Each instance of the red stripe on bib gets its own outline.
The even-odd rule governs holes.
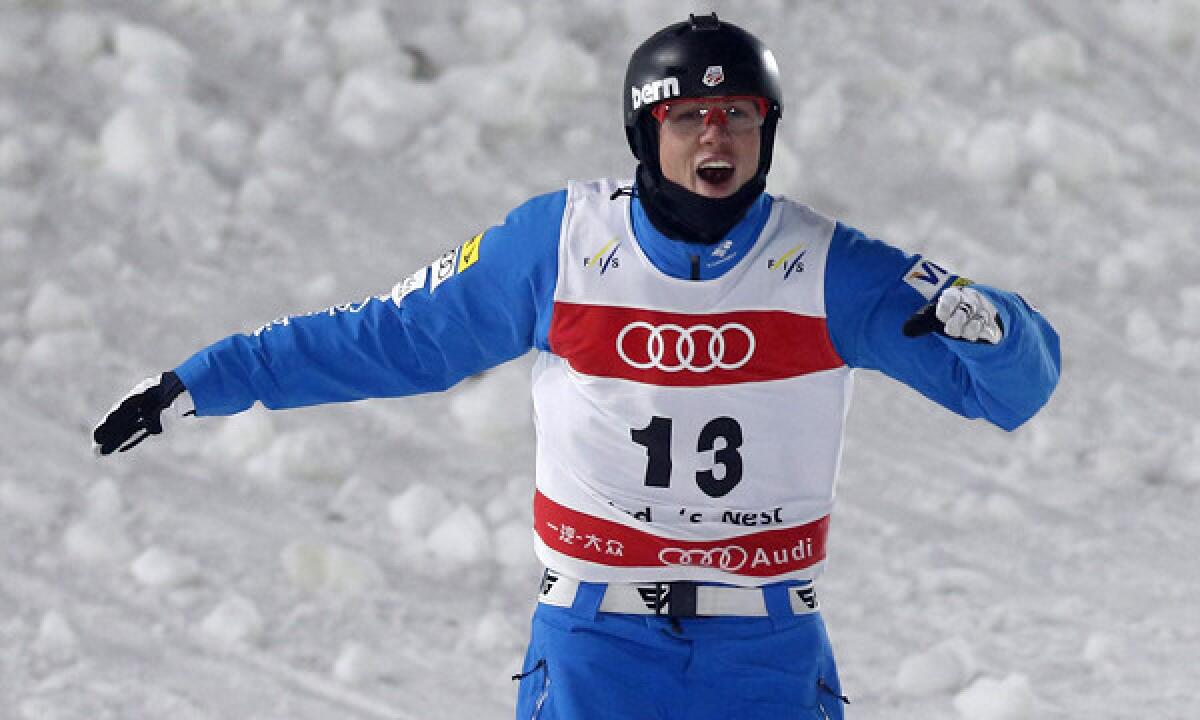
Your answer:
[[[653,567],[694,566],[710,568],[748,577],[771,577],[802,570],[825,560],[829,515],[803,525],[769,530],[708,541],[688,541],[665,538],[622,524],[578,512],[554,502],[538,491],[535,495],[534,510],[535,529],[542,542],[553,550],[573,558],[603,565],[626,567]]]
[[[780,311],[742,311],[708,314],[684,314],[623,307],[555,302],[549,337],[551,349],[578,372],[590,376],[624,379],[657,386],[699,387],[786,379],[840,367],[845,364],[831,344],[825,318]]]

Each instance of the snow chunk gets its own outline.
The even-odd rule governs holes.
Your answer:
[[[382,10],[377,7],[365,7],[357,11],[334,19],[329,25],[327,34],[338,56],[339,70],[348,70],[363,64],[393,55],[396,51],[397,46]]]
[[[496,530],[492,544],[493,553],[497,562],[504,567],[515,568],[529,565],[535,562],[535,556],[533,552],[533,532],[528,521],[510,521]]]
[[[1020,81],[1032,84],[1043,83],[1053,83],[1065,80],[1080,80],[1088,74],[1088,63],[1084,48],[1078,38],[1066,31],[1058,31],[1027,40],[1013,49],[1010,55],[1010,65],[1013,76]]]
[[[333,121],[338,133],[365,149],[379,149],[399,142],[410,136],[417,129],[437,121],[442,106],[438,95],[431,86],[413,81],[406,76],[405,65],[394,62],[385,62],[362,67],[348,74],[343,80],[333,100]]]
[[[198,564],[192,559],[158,547],[152,546],[141,553],[132,563],[130,569],[133,576],[143,586],[154,588],[174,588],[194,582],[199,576]]]
[[[415,483],[389,501],[388,514],[392,525],[407,536],[419,536],[424,535],[433,528],[438,519],[446,515],[451,509],[450,501],[444,492],[438,488],[422,483]]]
[[[822,146],[831,141],[843,130],[846,118],[846,105],[839,80],[832,79],[826,81],[813,91],[805,96],[797,111],[793,111],[788,119],[788,125],[794,125],[791,135],[800,146],[808,148]]]
[[[261,132],[255,146],[255,153],[266,162],[272,164],[293,165],[301,163],[311,154],[311,143],[296,126],[293,122],[280,118],[269,123]]]
[[[34,154],[29,142],[14,133],[11,133],[0,138],[0,177],[11,178],[17,178],[31,170],[34,160]]]
[[[77,654],[79,642],[77,634],[64,615],[55,610],[45,613],[40,622],[37,635],[33,643],[33,651],[41,656],[58,659],[67,659]]]
[[[1200,431],[1195,431],[1191,441],[1180,443],[1170,451],[1164,472],[1165,478],[1170,482],[1192,487],[1200,487]],[[1176,364],[1181,367],[1187,365],[1196,366],[1197,354],[1194,350],[1178,360]]]
[[[60,506],[58,500],[31,484],[10,480],[0,483],[0,508],[10,514],[24,519],[34,526],[43,527],[50,523],[59,512]]]
[[[124,106],[117,110],[102,129],[99,143],[105,167],[110,171],[127,179],[150,182],[158,178],[178,160],[179,129],[174,111],[163,105],[136,104]]]
[[[1148,3],[1138,0],[1121,0],[1120,2],[1101,4],[1101,8],[1113,14],[1112,25],[1132,38],[1156,49],[1165,47],[1178,52],[1191,51],[1200,35],[1200,5],[1193,0],[1166,0],[1162,2]]]
[[[1183,329],[1192,333],[1200,333],[1200,285],[1193,284],[1181,288],[1178,293],[1179,302],[1180,306],[1176,315]]]
[[[89,303],[84,299],[73,294],[56,283],[51,281],[42,284],[34,292],[25,312],[25,323],[31,334],[38,334],[51,332],[90,328],[95,324]]]
[[[0,252],[9,253],[17,253],[28,249],[31,244],[30,238],[27,232],[14,228],[5,228],[0,231]]]
[[[180,97],[186,95],[190,70],[194,63],[193,55],[178,41],[163,30],[146,26],[124,23],[117,26],[114,31],[114,46],[117,56],[128,62],[129,67],[121,81],[122,86],[127,92],[150,97]]]
[[[217,605],[201,622],[200,629],[209,638],[226,647],[255,642],[263,633],[265,626],[262,616],[257,607],[252,601],[239,595],[232,595]]]
[[[296,586],[308,591],[350,595],[357,595],[383,584],[383,575],[377,564],[369,557],[329,543],[318,541],[297,541],[286,545],[281,554],[281,560],[288,577]]]
[[[155,64],[177,64],[190,65],[194,62],[192,54],[177,40],[164,30],[143,25],[128,23],[119,23],[115,28],[113,34],[114,49],[118,57],[134,62],[145,62]]]
[[[309,76],[326,72],[334,66],[333,50],[318,29],[307,12],[301,10],[293,13],[288,22],[288,34],[281,51],[281,64],[298,77]]]
[[[501,57],[520,40],[526,29],[527,22],[524,10],[519,6],[503,0],[494,0],[490,2],[471,4],[463,23],[463,33],[472,47],[481,52],[487,58]]]
[[[304,430],[279,435],[270,445],[267,450],[251,458],[246,465],[247,471],[269,482],[282,483],[298,480],[322,481],[335,480],[340,482],[351,464],[348,449],[317,430]]]
[[[108,523],[96,520],[83,520],[71,524],[64,533],[63,542],[66,552],[72,557],[87,564],[97,565],[121,562],[132,554],[133,549],[122,528],[117,523]]]
[[[91,329],[50,332],[38,335],[31,340],[20,359],[22,364],[22,372],[43,381],[53,376],[57,382],[64,377],[76,377],[87,369],[89,359],[101,356],[105,349],[98,331]]]
[[[1087,638],[1082,653],[1082,659],[1095,669],[1103,669],[1120,662],[1122,656],[1121,649],[1116,639],[1109,635],[1101,633],[1094,633]]]
[[[276,206],[276,196],[268,181],[260,176],[253,176],[244,180],[239,189],[236,200],[237,207],[244,212],[268,212]]]
[[[386,657],[365,644],[360,642],[348,642],[342,646],[332,667],[332,674],[335,679],[347,684],[359,684],[388,674],[389,668]]]
[[[80,12],[64,12],[53,21],[46,33],[46,45],[64,62],[83,65],[101,52],[106,39],[104,25],[96,18]]]
[[[1109,139],[1100,133],[1048,110],[1042,110],[1033,115],[1025,132],[1025,141],[1034,158],[1045,163],[1060,179],[1077,184],[1084,184],[1092,180],[1110,179],[1118,175],[1120,168],[1120,159],[1117,151]]]
[[[43,201],[37,196],[26,190],[0,186],[0,218],[4,218],[7,222],[13,225],[24,226],[32,225],[38,218],[43,208]]]
[[[85,496],[86,517],[91,520],[99,522],[112,522],[118,520],[124,508],[124,501],[119,487],[115,481],[108,477],[99,481],[89,488]]]
[[[19,77],[28,77],[34,75],[42,64],[42,54],[31,50],[29,45],[37,41],[29,36],[28,27],[20,22],[9,24],[12,19],[20,20],[20,15],[6,11],[4,24],[0,24],[0,76]]]
[[[521,44],[521,54],[505,69],[522,85],[525,102],[536,116],[541,119],[543,112],[542,99],[585,95],[598,88],[600,75],[599,62],[593,55],[569,38],[548,29],[543,29],[525,38]]]
[[[669,3],[655,3],[642,0],[623,0],[618,6],[630,31],[636,35],[641,36],[645,35],[645,29],[652,31],[680,20],[678,8]]]
[[[911,655],[902,661],[896,679],[897,690],[911,696],[927,696],[956,691],[961,688],[976,671],[976,663],[971,649],[964,639],[955,637],[923,652]]]
[[[965,720],[1025,720],[1033,715],[1034,698],[1028,678],[1021,674],[1012,674],[1000,681],[990,677],[982,677],[954,698],[954,707]]]
[[[120,490],[114,481],[106,478],[99,481],[88,490],[84,497],[83,517],[67,527],[63,537],[64,547],[68,554],[77,560],[90,564],[103,564],[122,562],[132,554],[133,548],[126,536],[121,521],[124,505]]]
[[[274,424],[270,413],[261,409],[253,409],[225,419],[210,444],[211,451],[235,461],[244,461],[263,449],[269,447],[275,435]]]
[[[1170,356],[1163,328],[1157,316],[1145,307],[1133,307],[1125,318],[1125,335],[1128,345],[1135,354],[1148,359],[1161,360]]]
[[[470,506],[464,504],[459,506],[433,529],[426,540],[427,549],[433,557],[451,566],[475,564],[483,560],[491,551],[488,530],[480,515]]]
[[[985,122],[975,133],[968,142],[966,150],[965,167],[968,175],[976,180],[1003,185],[1009,185],[1015,181],[1022,162],[1022,129],[1012,122],[1001,120]]]
[[[250,132],[244,123],[231,118],[219,118],[207,127],[200,136],[200,143],[213,163],[221,170],[227,172],[235,172],[240,169],[245,161],[251,138]]]
[[[507,615],[493,609],[484,614],[477,622],[466,638],[470,646],[475,650],[488,651],[516,648],[520,646],[524,639],[520,632],[515,628]]]

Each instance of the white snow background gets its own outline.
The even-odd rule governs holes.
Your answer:
[[[90,455],[90,427],[132,385],[230,332],[377,293],[494,222],[525,198],[582,178],[632,171],[619,117],[624,63],[635,45],[663,24],[712,7],[765,38],[782,66],[786,100],[770,187],[981,281],[1017,289],[1045,312],[1063,336],[1064,379],[1045,412],[1014,434],[957,418],[877,374],[859,374],[821,597],[855,719],[1200,718],[1200,397],[1196,383],[1200,344],[1200,1],[1178,0],[868,3],[766,0],[696,4],[600,0],[543,3],[232,0],[3,0],[0,24],[0,717],[25,720],[98,719],[508,718],[539,570],[531,550],[532,449],[527,358],[465,382],[447,395],[184,422],[131,453],[101,461]]]

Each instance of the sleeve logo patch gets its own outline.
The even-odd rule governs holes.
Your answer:
[[[444,254],[433,262],[428,268],[431,276],[430,283],[430,293],[434,292],[441,284],[457,274],[465,271],[478,262],[480,255],[480,246],[485,233],[481,232],[459,247]]]
[[[455,274],[457,269],[457,259],[459,251],[457,248],[444,254],[436,260],[430,266],[431,276],[430,289],[431,293],[435,291],[437,287]]]
[[[470,267],[479,260],[479,247],[483,237],[483,233],[481,232],[462,245],[459,254],[457,272],[461,273]]]
[[[393,287],[390,296],[393,302],[398,306],[407,295],[418,290],[423,289],[428,273],[428,267],[422,267],[411,275],[403,279]]]
[[[950,272],[934,262],[918,258],[916,262],[905,275],[905,282],[919,293],[927,300],[932,300],[951,276]]]

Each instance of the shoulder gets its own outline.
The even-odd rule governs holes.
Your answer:
[[[532,225],[551,221],[555,224],[561,221],[562,215],[566,206],[569,189],[561,189],[534,196],[510,211],[505,220],[505,225]]]
[[[831,241],[831,258],[836,258],[835,262],[857,272],[866,272],[877,271],[887,275],[899,276],[913,264],[916,257],[900,249],[885,242],[868,236],[861,231],[840,221],[835,223]]]
[[[569,199],[597,197],[608,198],[619,189],[625,187],[631,187],[633,183],[631,179],[625,179],[606,177],[587,180],[573,180],[568,182],[567,191]]]

